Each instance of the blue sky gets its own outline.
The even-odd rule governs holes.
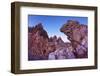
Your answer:
[[[59,36],[63,38],[62,39],[65,41],[68,41],[66,37],[68,36],[65,36],[62,32],[61,33],[59,29],[61,28],[63,24],[67,22],[67,20],[76,20],[80,22],[80,24],[83,24],[88,25],[88,18],[86,17],[80,17],[66,16],[53,16],[39,15],[28,15],[28,26],[30,27],[34,26],[39,23],[42,23],[44,28],[48,33],[49,37],[52,36],[57,35],[59,38]]]

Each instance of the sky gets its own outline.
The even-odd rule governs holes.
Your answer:
[[[80,24],[83,24],[88,25],[88,18],[86,17],[81,17],[67,16],[52,16],[48,15],[50,16],[44,15],[28,15],[28,26],[31,27],[32,27],[38,24],[38,23],[42,23],[43,27],[47,32],[49,36],[50,37],[56,35],[57,37],[61,37],[62,38],[64,42],[68,42],[70,40],[67,40],[67,36],[65,35],[63,34],[65,33],[60,32],[60,29],[63,25],[64,24],[69,20],[75,20],[80,22]]]

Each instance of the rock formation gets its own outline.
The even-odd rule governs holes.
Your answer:
[[[71,41],[69,42],[65,42],[60,38],[62,37],[57,37],[55,34],[53,37],[49,37],[47,32],[45,31],[47,30],[44,30],[42,23],[40,23],[33,27],[28,27],[28,60],[47,60],[62,59],[66,59],[81,58],[86,58],[88,57],[87,53],[88,55],[88,45],[87,40],[88,42],[88,35],[87,37],[88,31],[87,25],[81,24],[77,21],[69,20],[68,19],[67,23],[66,23],[61,27],[60,31],[66,35],[67,35],[66,38],[69,37],[67,38]]]
[[[60,59],[71,59],[76,58],[73,52],[72,45],[71,47],[70,43],[67,43],[67,45],[62,47],[62,46],[57,47],[55,51],[50,53],[48,58],[49,60]]]
[[[37,24],[35,27],[29,28],[28,39],[28,49],[29,53],[28,51],[29,55],[28,54],[29,58],[28,56],[29,60],[38,60],[47,59],[46,52],[48,40],[48,36],[47,32],[43,29],[43,27],[41,23]]]
[[[88,30],[87,25],[81,24],[77,21],[70,20],[62,26],[60,30],[62,32],[66,35],[68,36],[68,38],[71,42],[72,46],[74,49],[75,50],[74,53],[75,54],[77,58],[83,58],[87,57],[88,47],[88,42],[87,44],[88,38],[87,34],[88,36]]]
[[[66,45],[65,44],[61,38],[60,37],[58,38],[55,36],[49,38],[47,32],[43,29],[43,25],[40,23],[38,24],[34,27],[29,27],[28,30],[28,60],[44,60],[48,59],[49,53],[54,52],[56,49],[56,47],[60,47],[62,45]],[[59,45],[60,43],[61,45]]]

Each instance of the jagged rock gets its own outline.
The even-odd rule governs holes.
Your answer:
[[[47,32],[43,29],[43,27],[41,23],[37,24],[35,27],[29,28],[28,39],[28,46],[29,50],[28,48],[29,52],[29,60],[38,60],[41,59],[39,60],[46,59],[47,59],[46,53],[48,40],[48,36]]]
[[[44,29],[42,24],[40,23],[38,24],[34,27],[29,27],[28,36],[28,44],[29,56],[28,54],[29,58],[28,56],[29,60],[43,60],[48,59],[48,57],[49,53],[54,52],[58,47],[57,48],[58,44],[60,48],[62,44],[62,47],[64,44],[65,46],[65,44],[61,38],[59,37],[58,39],[56,35],[52,37],[49,38],[48,34],[47,33]]]
[[[88,30],[87,25],[81,24],[79,22],[71,20],[70,20],[62,26],[60,30],[62,32],[66,35],[67,35],[69,40],[71,41],[72,45],[75,50],[75,54],[77,57],[78,58],[82,58],[87,57],[87,53],[88,49],[87,51],[88,43],[87,44],[88,39],[88,35],[87,37],[88,33]]]
[[[68,22],[63,25],[60,30],[62,32],[66,35],[67,35],[67,36],[70,41],[70,43],[66,42],[63,41],[61,37],[57,37],[55,34],[53,37],[49,37],[47,32],[45,31],[47,30],[44,30],[42,23],[40,23],[33,27],[29,27],[28,30],[28,60],[44,60],[51,59],[49,60],[54,59],[66,59],[81,58],[87,58],[88,56],[88,35],[87,37],[88,33],[88,29],[86,25],[82,24],[81,25],[78,21],[68,20]]]

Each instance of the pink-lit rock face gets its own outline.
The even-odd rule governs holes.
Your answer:
[[[46,60],[67,59],[83,58],[87,58],[88,50],[87,51],[88,47],[88,42],[87,44],[88,39],[87,35],[88,33],[88,29],[86,25],[81,24],[77,21],[74,21],[70,20],[62,26],[61,29],[58,30],[60,31],[66,35],[66,40],[68,36],[68,40],[69,38],[70,42],[64,42],[61,37],[57,37],[55,34],[53,37],[49,37],[47,31],[48,30],[44,30],[42,23],[37,24],[35,27],[29,27],[28,30],[28,60]]]
[[[42,24],[40,23],[34,27],[30,28],[29,27],[28,40],[28,50],[29,56],[29,60],[37,60],[41,59],[39,60],[46,59],[47,59],[47,54],[45,53],[47,53],[46,49],[47,49],[48,38],[48,34],[47,33],[43,28]]]
[[[88,35],[87,37],[88,33],[88,30],[87,25],[81,24],[79,22],[70,20],[62,26],[60,30],[62,32],[66,35],[68,36],[68,38],[71,42],[73,49],[74,47],[74,52],[77,58],[83,58],[87,57],[88,49],[88,45],[87,40],[88,42]]]

